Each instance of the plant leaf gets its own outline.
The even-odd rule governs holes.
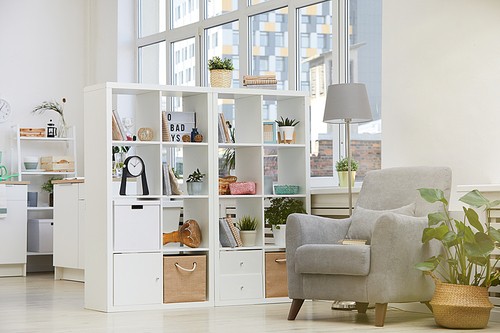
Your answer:
[[[495,246],[493,242],[489,237],[488,235],[482,232],[479,232],[475,234],[475,241],[478,246],[483,253],[483,255],[485,258],[489,256],[490,253],[494,250]]]
[[[468,256],[468,260],[472,263],[481,266],[485,266],[487,264],[488,260],[487,258],[481,257],[474,257]]]
[[[471,208],[469,208],[463,207],[464,212],[471,225],[479,231],[484,233],[484,230],[482,225],[480,221],[479,220],[478,214]]]
[[[490,201],[483,196],[478,190],[474,190],[470,192],[461,197],[459,200],[463,202],[476,208],[478,208],[484,205],[489,203]]]
[[[447,200],[444,198],[444,194],[442,190],[438,189],[434,189],[422,188],[418,190],[422,198],[428,202],[433,203],[437,201],[443,202],[446,206],[448,204]]]
[[[429,214],[428,215],[428,225],[431,226],[435,225],[442,221],[444,221],[446,220],[446,216],[444,214],[440,213],[431,213]]]
[[[489,236],[495,240],[496,242],[500,242],[500,232],[492,227],[489,227],[488,232],[489,232]]]
[[[449,229],[447,225],[446,224],[442,224],[441,226],[434,228],[425,228],[424,231],[430,238],[429,240],[434,238],[440,240],[441,242],[444,238],[444,235],[449,232]],[[424,236],[423,239],[424,241]]]
[[[443,241],[448,247],[453,246],[457,244],[457,234],[452,230],[450,231],[448,231],[443,237]]]
[[[500,200],[496,200],[492,202],[490,202],[487,204],[486,205],[485,209],[490,209],[490,208],[498,206],[500,204]]]
[[[422,262],[415,264],[416,265],[412,268],[418,269],[424,271],[433,271],[437,266],[437,264],[435,264],[432,262]]]
[[[468,256],[473,257],[479,258],[483,257],[483,253],[480,249],[478,245],[475,243],[464,242],[464,249],[465,249]],[[469,260],[472,260],[474,258],[469,258]]]

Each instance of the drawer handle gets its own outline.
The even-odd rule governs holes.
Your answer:
[[[275,262],[279,263],[280,262],[286,262],[286,258],[284,259],[275,259]]]
[[[132,204],[131,209],[135,210],[136,209],[143,209],[143,205],[133,205]]]
[[[243,284],[240,288],[240,290],[243,290],[244,288]]]
[[[182,270],[186,271],[187,272],[193,272],[196,268],[197,264],[195,261],[193,264],[193,268],[191,269],[187,269],[182,267],[177,263],[175,263],[175,266]]]
[[[244,262],[242,260],[240,263],[240,266],[243,266]]]

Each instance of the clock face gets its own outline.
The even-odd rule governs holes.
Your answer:
[[[4,122],[8,120],[11,115],[12,111],[10,106],[8,102],[2,99],[0,99],[0,122]]]
[[[134,177],[138,177],[142,172],[144,167],[142,161],[139,157],[135,156],[131,156],[127,163],[127,168],[130,175]]]

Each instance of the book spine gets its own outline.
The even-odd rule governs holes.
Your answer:
[[[268,79],[276,79],[276,75],[244,75],[243,78],[244,82],[246,80],[251,80]]]
[[[123,140],[126,141],[127,139],[126,132],[120,117],[117,111],[118,110],[113,110],[113,115],[114,113],[115,117],[117,123]]]
[[[227,223],[224,218],[220,218],[219,221],[219,238],[220,242],[223,247],[236,247],[236,242],[233,235],[232,234]]]
[[[277,90],[277,85],[275,84],[272,84],[268,85],[250,85],[244,86],[245,88],[250,89],[264,89],[273,90]]]
[[[243,83],[245,85],[265,84],[277,84],[277,80],[275,79],[257,79],[253,80],[244,80]]]
[[[237,247],[239,247],[243,246],[239,233],[237,229],[231,219],[232,218],[227,217],[225,219],[234,237],[236,244]]]

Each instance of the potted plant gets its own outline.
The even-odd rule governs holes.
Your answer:
[[[342,187],[348,187],[348,158],[346,157],[336,162],[336,165],[335,165],[339,180],[339,186]],[[353,159],[351,157],[351,187],[353,187],[356,173],[359,167],[359,163]]]
[[[202,174],[198,168],[194,172],[189,175],[187,181],[186,179],[187,184],[187,188],[189,195],[200,195],[202,191],[203,181],[205,174]]]
[[[293,141],[293,137],[295,129],[295,127],[300,121],[293,119],[285,118],[285,120],[282,116],[281,119],[276,121],[277,124],[280,129],[282,137],[282,140],[287,141]]]
[[[224,151],[222,158],[223,159],[222,170],[224,171],[228,171],[230,175],[233,175],[235,167],[235,149],[233,148],[225,148]],[[234,128],[232,128],[231,124],[228,120],[227,123],[232,143],[235,143],[235,139]]]
[[[464,215],[464,222],[450,218],[448,203],[440,189],[419,189],[422,198],[431,203],[441,202],[445,213],[433,213],[428,215],[428,227],[423,230],[422,242],[426,243],[434,239],[441,242],[445,255],[434,256],[423,262],[417,263],[414,267],[430,274],[436,283],[436,288],[433,298],[430,303],[433,309],[435,320],[438,325],[450,328],[481,328],[487,325],[493,304],[489,301],[488,292],[488,287],[498,285],[499,281],[500,271],[493,271],[499,260],[490,260],[490,253],[495,249],[500,248],[497,244],[500,240],[500,231],[480,222],[478,215],[472,208],[463,207]],[[479,191],[475,190],[463,195],[459,200],[475,208],[479,208],[484,206],[489,220],[490,208],[500,204],[500,199],[492,202],[482,196]],[[439,280],[433,272],[439,274],[443,282]]]
[[[53,189],[54,185],[52,183],[53,180],[61,180],[64,178],[58,177],[50,177],[48,180],[41,185],[41,190],[47,192],[49,195],[49,207],[53,207]]]
[[[270,200],[271,205],[265,212],[265,219],[272,227],[275,244],[280,247],[286,247],[286,241],[285,237],[286,233],[286,222],[287,218],[290,214],[297,213],[301,213],[305,214],[307,213],[303,206],[303,202],[299,199],[288,197],[277,197]]]
[[[256,229],[258,225],[258,220],[246,215],[239,219],[236,226],[239,230],[240,237],[243,245],[247,247],[255,245],[256,237],[257,232]]]
[[[42,114],[46,111],[53,111],[57,112],[60,116],[60,120],[57,129],[57,136],[61,138],[65,138],[67,129],[66,124],[63,113],[64,109],[64,105],[66,102],[66,98],[62,98],[62,104],[52,101],[44,101],[39,105],[34,108],[31,112],[34,113],[38,113]]]
[[[210,83],[212,87],[217,87],[228,88],[231,86],[232,76],[232,71],[234,68],[231,59],[226,58],[222,59],[217,56],[213,56],[208,62],[208,68],[210,71]]]

